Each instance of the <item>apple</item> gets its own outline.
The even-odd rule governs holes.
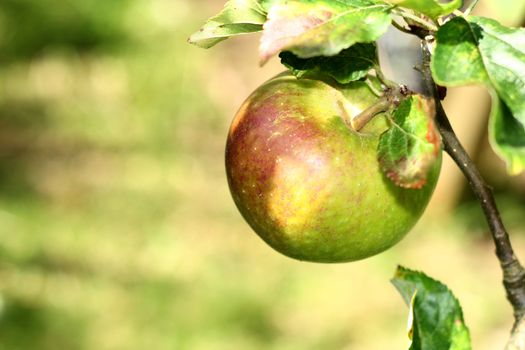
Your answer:
[[[388,128],[387,118],[380,114],[358,132],[350,127],[349,119],[374,103],[378,99],[364,82],[356,82],[342,86],[328,80],[300,79],[284,73],[263,84],[246,100],[234,118],[229,131],[225,155],[227,178],[233,199],[243,217],[257,234],[274,249],[291,258],[315,262],[344,262],[358,260],[380,253],[401,240],[420,218],[433,192],[440,171],[440,162],[436,162],[431,170],[426,184],[420,189],[408,189],[397,186],[381,172],[377,158],[377,149],[380,135]]]

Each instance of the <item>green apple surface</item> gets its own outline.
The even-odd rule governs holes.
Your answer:
[[[440,162],[436,162],[431,171],[427,183],[420,189],[406,189],[397,186],[381,172],[377,158],[377,149],[380,135],[388,128],[386,116],[378,115],[358,133],[349,126],[349,119],[374,103],[377,98],[363,81],[342,86],[335,83],[311,79],[298,79],[290,75],[280,75],[263,84],[245,101],[231,124],[226,147],[226,169],[230,190],[236,205],[247,222],[260,237],[273,248],[285,255],[296,259],[315,262],[343,262],[363,259],[383,251],[401,240],[421,216],[431,196],[439,174]]]

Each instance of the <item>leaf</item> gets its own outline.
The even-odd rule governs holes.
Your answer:
[[[446,23],[437,33],[437,43],[431,65],[433,76],[438,84],[448,86],[455,86],[479,83],[493,89],[504,104],[508,112],[515,119],[512,123],[522,130],[525,126],[525,29],[504,27],[494,20],[481,17],[470,17],[466,19],[458,17]],[[518,156],[522,160],[516,161],[516,152],[504,152],[500,149],[498,153],[507,161],[509,168],[515,173],[525,170],[523,156]],[[524,141],[518,140],[516,135],[502,135],[511,132],[511,128],[499,128],[497,140],[512,139],[522,145]],[[501,106],[494,95],[493,102],[494,109]],[[501,114],[493,109],[492,116]],[[497,151],[497,144],[493,143]],[[507,122],[512,119],[506,118]]]
[[[326,75],[330,76],[342,84],[358,80],[366,76],[369,71],[375,66],[379,64],[376,45],[373,43],[355,44],[349,48],[342,51],[337,55],[329,57],[321,56],[304,59],[300,58],[288,51],[282,52],[279,56],[283,64],[296,76],[300,78],[306,74],[322,75]]]
[[[411,9],[421,13],[433,19],[436,19],[441,16],[447,15],[458,9],[462,6],[462,0],[453,0],[453,1],[444,3],[439,0],[391,0],[387,2],[389,2],[397,5],[403,7]]]
[[[500,157],[507,160],[507,169],[510,174],[518,174],[521,170],[525,169],[525,127],[514,118],[507,105],[496,95],[493,98],[493,104],[490,118],[489,129],[489,136],[490,142],[493,148]]]
[[[412,311],[409,317],[411,329],[408,333],[412,340],[410,350],[471,350],[470,333],[464,322],[462,310],[459,302],[448,288],[442,283],[431,278],[420,272],[410,270],[399,266],[394,277],[391,281]]]
[[[391,180],[399,186],[407,188],[420,188],[425,184],[429,170],[439,158],[441,146],[440,138],[434,122],[435,108],[433,101],[418,95],[414,95],[400,103],[394,113],[391,126],[380,138],[378,149],[379,162],[382,170]]]
[[[266,20],[266,13],[260,2],[256,0],[230,0],[225,5],[223,10],[217,15],[209,19],[203,27],[197,32],[190,36],[189,42],[203,48],[209,48],[226,39],[229,37],[244,34],[260,31],[263,29],[263,25]]]
[[[375,0],[282,0],[273,2],[268,13],[268,20],[265,24],[260,46],[260,56],[262,65],[270,58],[281,51],[290,51],[300,58],[309,58],[317,56],[333,56],[356,43],[364,43],[373,42],[385,33],[391,21],[390,12],[392,6]]]
[[[433,74],[437,83],[441,85],[454,86],[475,83],[484,83],[493,86],[498,94],[505,102],[519,121],[525,125],[525,63],[525,28],[514,29],[505,27],[493,20],[480,17],[469,17],[469,21],[458,17],[442,26],[437,34],[437,42],[432,67]]]

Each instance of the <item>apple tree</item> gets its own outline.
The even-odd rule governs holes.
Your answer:
[[[525,270],[514,254],[509,236],[501,219],[492,193],[456,136],[441,103],[446,95],[446,87],[474,84],[483,84],[492,94],[492,108],[488,127],[491,146],[506,163],[509,174],[517,174],[525,170],[525,29],[505,27],[493,19],[470,15],[478,1],[473,1],[465,8],[460,0],[445,2],[437,0],[229,0],[219,14],[211,18],[188,41],[200,47],[209,48],[230,37],[262,31],[259,52],[261,65],[277,54],[287,71],[271,79],[256,90],[240,108],[231,125],[226,146],[226,171],[232,196],[243,217],[258,235],[274,249],[292,258],[317,262],[346,262],[365,258],[384,251],[402,239],[420,217],[431,196],[439,174],[442,149],[451,157],[466,177],[482,208],[489,226],[503,274],[503,285],[514,312],[515,323],[506,349],[525,349]],[[392,282],[409,307],[411,350],[471,349],[469,332],[459,302],[445,285],[417,271],[398,266]],[[424,82],[426,92],[419,94],[385,77],[378,57],[377,40],[391,27],[420,38],[422,60],[416,68]]]

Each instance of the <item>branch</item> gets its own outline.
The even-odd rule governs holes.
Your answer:
[[[431,55],[428,41],[423,40],[422,45],[423,57],[422,72],[428,92],[434,100],[436,105],[436,123],[441,134],[445,150],[459,167],[468,181],[472,189],[479,201],[489,226],[496,249],[496,254],[503,272],[503,283],[506,291],[507,297],[513,308],[515,320],[515,330],[521,329],[524,337],[523,327],[517,327],[525,318],[525,270],[516,257],[511,244],[509,236],[500,217],[491,188],[485,182],[475,164],[470,158],[455,134],[440,101],[436,85],[432,77],[430,66]]]
[[[516,324],[514,328],[510,338],[505,348],[505,350],[521,350],[525,349],[525,318],[522,318],[521,321]]]

